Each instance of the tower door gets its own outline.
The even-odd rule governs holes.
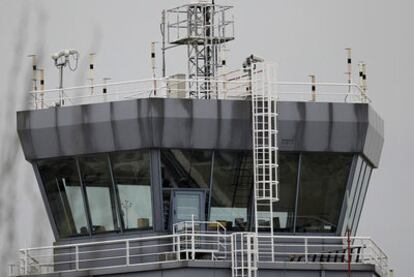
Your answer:
[[[202,221],[206,219],[204,218],[205,208],[205,192],[201,190],[174,190],[173,194],[172,221],[173,224],[183,221],[191,221],[194,214],[194,220]]]

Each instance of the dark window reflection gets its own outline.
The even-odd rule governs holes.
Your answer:
[[[175,150],[161,150],[161,168],[163,192],[163,207],[165,228],[168,229],[170,224],[171,202],[171,189],[201,189],[205,190],[207,199],[208,199],[208,195],[211,171],[212,151],[202,150]]]
[[[87,235],[89,234],[87,221],[82,196],[82,192],[75,160],[71,159],[64,159],[66,160],[52,161],[42,161],[38,163],[38,166],[52,214],[56,223],[58,232],[61,238],[80,235]]]
[[[252,154],[249,152],[238,152],[216,151],[214,160],[212,190],[210,216],[210,221],[220,221],[229,230],[245,230],[249,229],[248,223],[250,218],[249,214],[251,199],[253,199],[252,193],[253,177],[253,169]]]
[[[278,171],[279,189],[279,202],[274,203],[274,231],[279,232],[293,232],[293,227],[295,207],[298,169],[299,158],[299,154],[281,154],[280,152],[278,161],[279,165]]]
[[[351,186],[346,193],[344,197],[345,197],[345,205],[346,209],[343,226],[341,232],[341,234],[345,234],[347,230],[349,224],[352,223],[350,219],[351,214],[351,210],[354,202],[356,191],[359,181],[360,177],[362,179],[361,175],[361,171],[363,174],[365,163],[362,158],[362,157],[359,156],[356,161],[355,168],[353,171],[353,175],[351,176],[352,180]]]
[[[150,160],[148,151],[141,151],[139,152],[132,152],[112,154],[111,159],[113,172],[119,195],[121,210],[122,211],[121,216],[126,229],[148,229],[153,226],[152,217],[152,201],[150,175]]]
[[[161,150],[163,188],[197,188],[208,189],[210,176],[212,151],[190,150]]]
[[[344,196],[352,159],[352,155],[331,154],[319,154],[314,153],[310,154],[303,154],[302,159],[301,175],[296,227],[296,232],[335,232],[337,227],[341,207]]]
[[[119,230],[119,226],[117,221],[115,195],[112,186],[107,156],[103,155],[98,156],[84,157],[79,159],[82,180],[86,188],[88,202],[94,233],[101,233],[109,231]]]
[[[371,178],[372,171],[372,167],[371,166],[367,164],[362,185],[361,191],[357,201],[357,205],[355,215],[353,218],[352,223],[352,234],[355,235],[359,222],[363,206],[367,192],[370,178]]]

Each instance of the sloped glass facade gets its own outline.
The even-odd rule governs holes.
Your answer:
[[[63,238],[118,232],[165,231],[171,230],[171,226],[185,214],[186,204],[198,202],[195,218],[212,221],[218,221],[230,231],[247,231],[253,229],[253,164],[251,151],[208,150],[152,149],[38,161],[37,166],[58,237]],[[351,230],[356,230],[372,170],[370,166],[363,158],[353,154],[333,153],[299,153],[279,152],[279,181],[280,201],[274,204],[274,227],[276,233],[322,233],[343,234],[344,226],[348,221],[352,223]]]

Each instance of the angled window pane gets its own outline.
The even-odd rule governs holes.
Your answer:
[[[111,231],[119,230],[119,226],[117,221],[115,196],[112,185],[107,157],[104,155],[99,155],[97,156],[83,157],[79,159],[82,180],[86,188],[86,190],[89,207],[93,228],[93,233],[101,233]]]
[[[150,176],[150,157],[148,151],[136,151],[132,152],[128,152],[111,154],[111,159],[113,172],[119,195],[121,208],[121,216],[125,229],[149,229],[153,227],[152,212],[152,200]]]
[[[41,161],[38,163],[38,167],[46,193],[47,197],[59,235],[62,238],[81,235],[88,235],[89,233],[88,227],[80,183],[76,163],[74,159],[63,159],[65,160]]]
[[[363,178],[359,176],[361,176],[361,171],[363,163],[362,157],[358,156],[354,171],[353,176],[351,176],[352,180],[351,187],[349,190],[349,192],[345,194],[345,199],[346,209],[343,228],[342,229],[341,234],[345,234],[347,229],[348,229],[348,224],[350,224],[349,219],[350,221],[351,210],[352,204],[354,200],[357,186],[359,178]]]
[[[161,169],[163,193],[163,207],[165,228],[168,229],[171,222],[172,203],[171,201],[172,195],[171,190],[176,189],[197,189],[205,191],[206,195],[206,199],[209,199],[208,193],[209,189],[211,171],[212,151],[206,150],[183,150],[174,149],[170,150],[161,150]],[[208,207],[207,203],[205,206]]]
[[[212,151],[194,150],[161,150],[163,188],[195,188],[208,189],[209,185],[211,166]]]
[[[367,163],[364,161],[362,161],[361,172],[360,170],[360,175],[357,182],[355,192],[351,200],[351,205],[349,215],[349,222],[350,226],[354,226],[355,215],[358,203],[358,202],[361,192],[364,180],[365,180],[366,172],[368,169]]]
[[[352,234],[355,235],[357,231],[357,229],[361,215],[363,206],[368,189],[368,187],[372,172],[372,168],[371,166],[367,164],[367,167],[365,173],[364,179],[362,185],[362,187],[358,201],[358,203],[356,209],[355,216],[352,223]]]
[[[279,157],[278,161],[279,165],[278,171],[279,191],[279,201],[274,203],[273,209],[274,213],[274,232],[293,232],[293,226],[295,207],[298,167],[299,155],[297,154],[279,153]]]
[[[212,190],[210,216],[210,221],[220,221],[229,230],[248,230],[250,204],[252,199],[253,171],[252,153],[247,152],[216,151],[214,160]]]
[[[335,232],[338,224],[341,206],[345,197],[345,191],[351,165],[352,161],[352,155],[340,154],[329,154],[309,153],[302,156],[301,174],[296,225],[296,232]]]

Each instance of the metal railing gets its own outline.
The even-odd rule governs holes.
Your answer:
[[[68,106],[118,101],[143,98],[188,98],[192,95],[198,98],[241,100],[250,99],[251,95],[250,91],[251,81],[244,72],[239,70],[224,74],[220,78],[206,80],[205,79],[163,78],[145,79],[108,83],[80,86],[29,92],[30,98],[29,103],[32,109],[43,109],[58,106]],[[272,84],[277,86],[279,101],[305,101],[328,102],[359,103],[367,103],[371,101],[367,96],[365,90],[358,85],[353,83],[325,83],[291,82],[272,82]],[[208,91],[203,90],[202,87],[209,87]],[[199,83],[201,85],[194,86],[195,83]],[[195,92],[192,87],[196,87]]]
[[[173,234],[97,242],[93,242],[56,246],[24,249],[20,250],[20,259],[18,263],[10,266],[10,276],[22,276],[34,274],[57,273],[146,265],[156,265],[186,260],[210,260],[231,262],[233,257],[233,250],[241,247],[240,242],[233,238],[232,234],[215,232],[219,229],[223,230],[218,223],[214,226],[210,224],[211,231],[197,228],[198,223],[194,223],[186,229]],[[349,256],[351,265],[362,264],[368,264],[375,265],[377,272],[387,277],[388,265],[388,258],[382,251],[370,238],[358,237],[351,237],[351,247],[347,248],[347,237],[283,236],[272,236],[260,233],[255,240],[250,240],[256,242],[257,255],[260,271],[260,263],[303,264],[318,263],[347,264]],[[272,238],[274,242],[272,251],[270,242]],[[246,233],[255,237],[257,233]]]

